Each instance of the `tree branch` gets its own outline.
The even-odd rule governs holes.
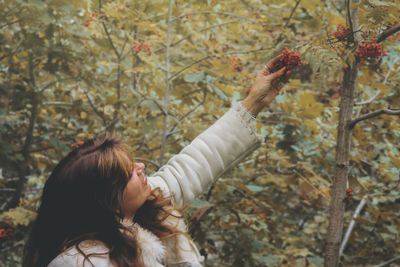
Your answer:
[[[400,109],[380,109],[369,113],[365,114],[351,121],[348,125],[349,129],[351,129],[358,123],[364,120],[366,120],[383,114],[392,115],[400,115]]]
[[[356,104],[354,105],[363,105],[371,103],[372,101],[376,99],[376,98],[380,93],[380,91],[377,91],[377,93],[369,99],[367,100],[362,101],[354,103]]]
[[[120,54],[115,46],[113,41],[112,40],[108,30],[104,21],[101,21],[101,23],[106,34],[107,38],[108,39],[111,46],[118,59],[122,58],[121,57]],[[101,15],[101,0],[99,0],[99,12]]]
[[[385,267],[390,265],[388,264],[390,264],[399,260],[400,260],[400,255],[399,255],[397,256],[396,256],[393,258],[380,264],[375,266],[376,267]]]
[[[120,82],[121,76],[121,55],[118,51],[111,37],[106,25],[104,21],[101,21],[101,23],[111,46],[117,58],[117,66],[118,64],[117,71],[116,90],[117,98],[116,102],[114,105],[114,110],[113,119],[111,123],[106,127],[106,129],[112,131],[114,128],[119,119],[119,112],[121,105],[121,80]],[[101,14],[101,10],[102,6],[101,0],[99,0],[99,14]],[[127,40],[126,39],[121,50],[121,53],[123,53]]]
[[[400,31],[400,24],[398,24],[381,33],[377,38],[377,43],[379,43],[383,41],[392,35]]]
[[[361,200],[353,214],[352,219],[348,227],[342,242],[341,247],[340,245],[339,257],[341,257],[349,239],[352,232],[354,228],[356,221],[355,221],[358,217],[360,213],[366,204],[367,203],[368,195],[365,195]]]
[[[296,3],[294,7],[291,12],[291,13],[288,18],[286,24],[285,22],[284,28],[285,28],[289,25],[290,21],[292,18],[297,8],[301,1],[302,0],[296,0]]]
[[[37,115],[39,106],[39,93],[37,89],[36,81],[34,71],[33,54],[31,50],[28,55],[28,62],[29,78],[30,76],[29,82],[32,88],[32,100],[30,112],[29,123],[25,139],[23,146],[21,150],[24,161],[21,163],[15,163],[15,167],[18,173],[18,180],[16,186],[15,191],[11,199],[4,208],[8,209],[16,207],[18,204],[24,188],[26,177],[29,172],[30,150],[33,140],[33,134],[36,122]]]
[[[206,56],[201,58],[184,67],[170,76],[171,81],[173,79],[183,72],[195,65],[205,60],[220,56],[221,55],[208,55]],[[241,54],[248,54],[261,51],[270,50],[270,48],[258,48],[260,49],[256,49],[245,51],[233,51],[224,53],[224,55]]]
[[[243,20],[251,21],[256,24],[259,24],[259,21],[250,19],[251,18],[241,16],[231,12],[227,12],[209,11],[202,11],[198,12],[193,12],[190,14],[191,16],[205,14],[212,14],[223,15],[232,17],[237,18]],[[186,13],[181,15],[180,15],[171,19],[171,22],[175,22],[175,21],[185,17],[189,15]]]
[[[240,21],[238,20],[233,20],[231,21],[225,22],[216,24],[203,28],[199,30],[198,31],[198,32],[202,32],[218,27],[233,23],[238,22]],[[188,35],[184,37],[183,37],[175,42],[170,44],[170,47],[173,47],[186,40],[190,38],[193,35]],[[167,48],[163,47],[154,51],[154,53],[157,53]]]
[[[203,98],[201,102],[199,103],[192,109],[181,117],[175,124],[172,128],[173,129],[169,130],[169,133],[172,133],[173,131],[179,123],[192,113],[198,108],[205,103],[206,98],[207,94],[207,92],[204,88],[203,93]]]
[[[88,90],[83,90],[85,95],[86,95],[87,98],[90,106],[94,112],[98,117],[102,119],[104,127],[105,126],[107,125],[107,120],[104,114],[98,110],[92,101],[90,96],[88,92],[86,91]]]
[[[164,98],[164,109],[166,113],[163,119],[163,128],[160,155],[158,162],[163,163],[164,154],[167,143],[168,120],[169,118],[168,114],[169,108],[170,88],[171,90],[170,83],[171,79],[170,66],[170,56],[171,34],[171,24],[172,12],[174,0],[169,0],[167,19],[167,24],[166,47],[166,51],[165,60],[166,68],[165,66],[166,72],[166,80],[165,78],[166,86],[166,92]]]
[[[181,73],[195,65],[205,60],[214,57],[210,55],[209,55],[207,56],[206,56],[197,60],[190,64],[186,66],[180,70],[171,75],[169,78],[171,80],[177,76]]]
[[[1,29],[3,28],[19,22],[23,20],[22,19],[19,19],[12,21],[4,24],[0,26],[0,30]]]

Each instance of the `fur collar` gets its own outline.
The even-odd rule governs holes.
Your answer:
[[[122,220],[122,224],[127,227],[136,229],[136,239],[141,251],[143,262],[145,267],[160,267],[164,266],[162,263],[165,257],[166,251],[164,246],[159,238],[155,235],[149,231],[143,228],[139,225],[130,221]]]

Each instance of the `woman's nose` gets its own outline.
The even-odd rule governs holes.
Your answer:
[[[137,167],[140,171],[144,171],[145,167],[145,164],[140,162],[136,162],[138,163],[135,163],[135,167]]]

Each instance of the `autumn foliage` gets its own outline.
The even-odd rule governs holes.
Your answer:
[[[311,267],[322,266],[328,221],[328,209],[333,181],[339,100],[343,97],[342,80],[346,60],[355,58],[369,64],[361,64],[357,75],[354,114],[362,115],[381,107],[400,108],[399,75],[400,57],[397,34],[378,44],[371,39],[397,23],[398,4],[393,1],[359,1],[361,27],[359,47],[352,45],[343,7],[331,1],[302,0],[240,1],[217,0],[201,1],[131,1],[127,0],[99,1],[0,1],[0,171],[0,265],[19,266],[26,236],[35,217],[44,183],[56,163],[84,140],[106,131],[117,131],[129,145],[134,159],[146,160],[148,177],[227,111],[232,100],[239,100],[254,81],[254,74],[276,55],[282,53],[277,69],[286,66],[293,72],[274,102],[256,117],[255,129],[266,142],[220,178],[203,196],[188,207],[187,220],[196,243],[206,257],[208,266],[306,266]],[[364,194],[370,194],[369,201],[359,218],[343,255],[343,266],[376,266],[400,253],[400,222],[398,215],[399,191],[397,187],[400,175],[399,117],[386,116],[361,123],[352,131],[351,167],[348,192],[340,192],[351,200],[346,207],[344,227],[348,226],[353,213]],[[164,159],[160,158],[162,144],[165,148]],[[168,19],[169,5],[172,10]]]

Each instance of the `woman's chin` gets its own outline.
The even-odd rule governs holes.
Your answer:
[[[151,194],[151,188],[149,184],[147,184],[145,188],[145,190],[147,194],[147,199]]]

